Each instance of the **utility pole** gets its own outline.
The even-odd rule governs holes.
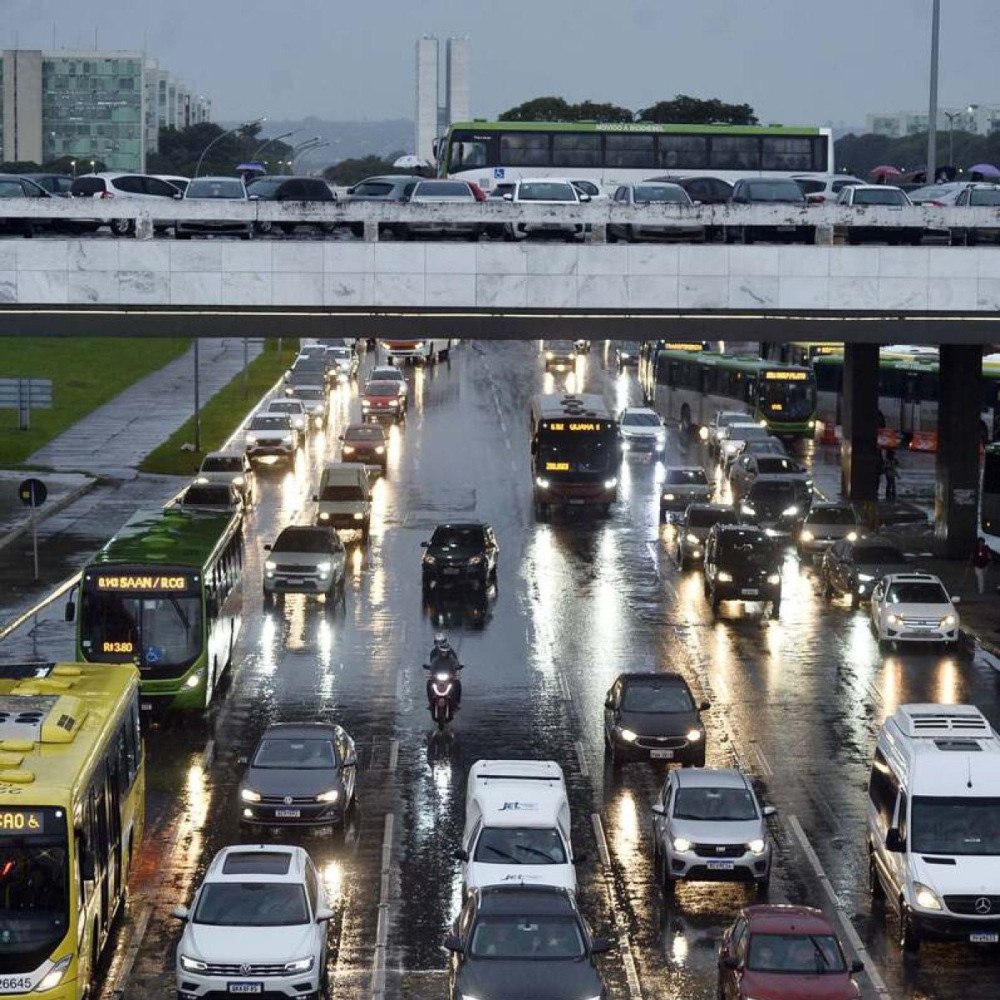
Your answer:
[[[930,81],[926,178],[925,183],[934,184],[936,177],[936,151],[938,99],[939,28],[940,30],[940,0],[933,0],[932,17],[931,50]]]

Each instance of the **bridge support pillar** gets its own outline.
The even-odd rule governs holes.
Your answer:
[[[946,554],[952,558],[968,558],[976,536],[977,496],[979,483],[980,415],[983,396],[982,381],[982,346],[942,344],[940,348],[940,372],[935,497],[935,536],[944,546]]]
[[[879,347],[874,344],[845,344],[843,379],[842,437],[841,452],[841,479],[843,496],[859,504],[876,501],[878,488],[877,465],[878,383]]]

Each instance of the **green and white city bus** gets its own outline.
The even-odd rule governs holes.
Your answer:
[[[229,665],[242,618],[243,516],[186,511],[175,507],[137,512],[82,570],[79,585],[79,614],[71,601],[66,617],[77,616],[77,649],[80,660],[95,662],[134,662],[141,674],[141,704],[144,709],[206,709],[223,674]]]

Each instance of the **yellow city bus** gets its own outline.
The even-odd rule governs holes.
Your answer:
[[[144,757],[139,726],[139,672],[130,664],[0,664],[0,998],[28,995],[49,1000],[81,1000],[87,993],[117,910],[125,903],[128,876],[142,837],[145,799]]]

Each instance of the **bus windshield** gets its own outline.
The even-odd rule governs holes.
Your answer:
[[[613,440],[611,436],[588,433],[575,433],[541,432],[539,444],[539,468],[547,474],[563,472],[574,473],[606,473],[616,467],[616,450],[612,446]]]
[[[81,611],[81,648],[87,659],[99,662],[124,662],[137,660],[144,671],[171,671],[188,666],[198,657],[202,647],[202,613],[200,596],[159,596],[104,592],[98,593],[85,590]]]
[[[816,390],[814,381],[810,379],[801,381],[767,381],[763,383],[762,394],[767,414],[770,419],[782,419],[799,420],[811,417],[816,407]]]
[[[7,974],[33,971],[44,961],[67,932],[69,921],[69,863],[64,821],[56,818],[56,810],[45,810],[44,825],[52,828],[52,836],[0,836],[0,973]],[[56,825],[63,827],[56,833]]]

